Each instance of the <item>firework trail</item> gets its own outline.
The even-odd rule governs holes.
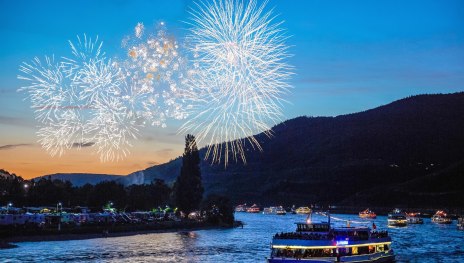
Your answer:
[[[227,0],[219,0],[210,2],[198,2],[190,13],[192,17],[188,23],[192,26],[187,37],[190,50],[193,54],[192,67],[188,72],[184,97],[192,104],[187,113],[189,117],[179,131],[196,134],[198,141],[204,141],[209,145],[206,158],[212,157],[212,163],[223,161],[226,166],[230,158],[246,162],[245,152],[248,144],[253,148],[261,149],[260,144],[252,135],[262,132],[271,137],[270,127],[280,121],[282,114],[282,95],[286,93],[290,87],[288,82],[293,70],[285,61],[289,56],[285,43],[286,37],[280,27],[281,23],[274,23],[272,13],[264,11],[266,3],[258,6],[254,0],[247,2]]]

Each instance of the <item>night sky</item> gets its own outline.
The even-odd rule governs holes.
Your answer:
[[[288,62],[295,67],[295,75],[292,82],[293,90],[285,98],[289,103],[284,108],[285,120],[303,115],[312,116],[333,116],[360,111],[379,106],[407,96],[426,93],[448,93],[462,91],[464,86],[464,1],[347,1],[269,0],[267,7],[273,8],[278,20],[282,20],[289,36],[288,43],[293,56]],[[180,39],[186,34],[189,7],[193,6],[191,1],[98,1],[38,1],[0,0],[0,106],[0,167],[27,178],[59,172],[83,172],[125,174],[159,163],[165,162],[182,154],[184,138],[176,132],[181,122],[173,122],[165,129],[156,127],[144,129],[141,133],[140,140],[136,141],[129,157],[119,162],[100,163],[98,156],[90,149],[73,150],[61,157],[52,158],[38,145],[35,133],[37,124],[24,94],[16,91],[23,83],[17,79],[19,64],[44,55],[66,56],[70,54],[67,40],[74,40],[77,35],[99,36],[104,42],[104,48],[108,57],[125,57],[125,50],[121,48],[121,40],[132,32],[137,22],[143,22],[147,28],[164,20],[169,31]]]

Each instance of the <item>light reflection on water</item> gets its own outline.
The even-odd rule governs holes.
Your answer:
[[[245,228],[192,231],[188,232],[151,234],[111,238],[104,238],[85,240],[49,242],[30,242],[18,243],[19,247],[14,249],[0,250],[0,261],[6,262],[140,262],[264,262],[270,252],[269,247],[272,236],[277,232],[293,231],[295,227],[294,223],[305,219],[304,215],[289,215],[283,216],[255,214],[237,213],[236,218],[245,222]],[[366,221],[375,223],[379,230],[387,229],[393,239],[393,248],[397,256],[398,262],[464,262],[464,231],[457,231],[455,222],[451,225],[435,225],[427,218],[423,225],[411,225],[405,228],[386,228],[386,217],[380,216],[376,220]],[[362,221],[354,215],[335,215],[340,218]]]

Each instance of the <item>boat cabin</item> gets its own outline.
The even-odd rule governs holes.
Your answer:
[[[296,223],[297,227],[296,231],[299,232],[329,232],[330,230],[330,223],[326,222],[322,222],[320,223]]]

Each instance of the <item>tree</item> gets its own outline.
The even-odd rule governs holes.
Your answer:
[[[194,136],[189,134],[185,139],[185,150],[183,155],[181,172],[176,181],[173,188],[174,201],[179,210],[188,213],[198,209],[204,192],[201,180],[200,161],[199,153]]]
[[[212,194],[213,195],[208,195],[206,199],[202,203],[202,211],[204,211],[206,215],[207,220],[209,223],[218,224],[233,225],[234,221],[234,208],[230,201],[230,199],[224,196]]]

